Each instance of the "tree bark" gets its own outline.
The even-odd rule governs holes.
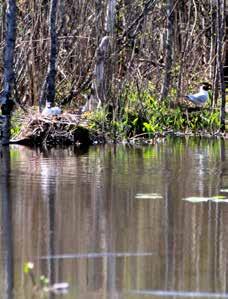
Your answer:
[[[58,44],[56,28],[56,22],[57,14],[58,0],[51,0],[50,6],[49,21],[49,25],[50,47],[49,62],[47,74],[42,87],[41,91],[40,100],[39,98],[40,112],[42,109],[42,105],[43,107],[46,101],[47,101],[53,104],[55,100],[55,89],[56,69],[56,65],[58,50]]]
[[[110,37],[107,36],[103,37],[99,46],[97,50],[96,58],[95,75],[95,87],[97,102],[98,104],[102,104],[107,101],[106,100],[106,95],[107,91],[106,88],[105,69],[105,62],[109,44],[109,38]]]
[[[211,35],[210,54],[210,63],[211,61],[210,68],[210,77],[212,81],[212,88],[213,92],[212,97],[212,105],[213,107],[217,105],[218,95],[219,95],[218,84],[219,78],[218,74],[217,61],[218,45],[217,40],[218,42],[217,33],[217,5],[214,0],[211,0],[210,6],[211,8],[211,12],[210,10],[211,15],[210,19],[211,25]]]
[[[108,2],[106,14],[105,27],[106,34],[110,36],[111,35],[113,35],[114,31],[115,22],[116,10],[117,1],[115,0],[109,0]]]
[[[166,7],[167,15],[167,30],[166,49],[165,66],[165,70],[162,87],[161,91],[160,100],[167,98],[171,81],[171,74],[173,62],[173,49],[174,29],[174,22],[173,5],[173,0],[167,0],[167,9]]]
[[[11,113],[14,105],[14,101],[12,99],[12,93],[14,86],[15,80],[14,67],[14,57],[16,34],[16,0],[7,0],[6,17],[6,24],[5,43],[3,61],[4,61],[3,82],[3,92],[0,98],[0,101],[3,118],[2,133],[2,144],[8,144],[10,139],[10,123]]]
[[[113,35],[114,31],[116,11],[116,7],[117,1],[115,0],[108,0],[106,11],[105,23],[104,27],[105,35],[102,39],[97,49],[96,61],[95,72],[95,87],[98,104],[103,104],[107,102],[107,95],[109,91],[111,82],[111,74],[109,73],[110,69],[107,64],[111,62],[110,59],[107,63],[107,58],[112,42]]]
[[[221,100],[220,115],[221,127],[221,131],[225,131],[225,103],[226,105],[225,89],[223,63],[222,55],[224,39],[225,30],[224,25],[224,15],[225,9],[224,0],[217,0],[217,51],[217,67],[219,75],[220,86],[221,90],[221,96],[222,102]]]
[[[96,50],[96,58],[94,72],[94,79],[92,85],[92,91],[90,97],[87,102],[82,111],[93,110],[107,102],[107,95],[110,89],[111,79],[111,74],[109,73],[110,69],[107,64],[107,59],[110,48],[112,41],[115,23],[116,9],[117,0],[108,0],[105,19],[104,30],[105,34],[102,38]],[[110,58],[108,63],[111,63]]]

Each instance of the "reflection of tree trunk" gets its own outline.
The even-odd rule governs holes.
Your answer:
[[[174,276],[174,266],[173,264],[174,260],[173,253],[174,255],[173,244],[174,243],[173,236],[173,229],[174,231],[173,222],[173,205],[172,198],[170,190],[170,185],[168,185],[167,187],[166,185],[165,202],[165,254],[166,258],[165,267],[165,289],[168,290],[172,289],[173,285],[172,284]]]
[[[216,287],[219,276],[220,269],[219,265],[220,251],[221,240],[220,239],[221,229],[220,224],[221,226],[221,210],[219,205],[217,204],[216,203],[215,212],[215,220],[214,227],[215,225],[214,243],[213,241],[214,249],[214,265],[215,267],[213,273],[214,271],[215,278],[214,276],[215,284],[215,289],[212,291],[216,291]],[[221,281],[220,282],[221,284]]]
[[[48,205],[48,218],[49,226],[48,245],[48,256],[50,256],[50,257],[55,255],[55,192],[54,190],[50,190]],[[51,257],[48,261],[48,265],[49,277],[50,283],[53,284],[56,282],[55,279],[55,266],[54,261],[56,261],[52,258]],[[54,296],[51,292],[49,298],[50,299],[54,298]]]
[[[45,241],[47,260],[42,266],[41,272],[45,274],[48,278],[51,285],[56,282],[56,261],[53,257],[56,253],[56,194],[56,186],[57,184],[56,179],[58,175],[58,169],[55,163],[49,163],[41,168],[41,170],[43,181],[42,180],[43,188],[43,197],[45,201],[46,205],[46,212],[47,210],[46,217],[47,221],[46,225],[47,229]],[[44,158],[48,158],[49,154],[48,150],[44,150]],[[55,298],[51,292],[48,299]]]
[[[214,261],[212,257],[214,256],[214,253],[212,243],[214,242],[210,241],[214,239],[212,237],[214,234],[214,227],[212,219],[213,219],[212,210],[212,204],[213,203],[209,202],[208,207],[208,239],[207,244],[208,258],[207,263],[208,273],[208,277],[209,281],[214,283],[215,282],[214,271]],[[211,289],[209,290],[213,290],[214,289],[214,285],[211,284]]]
[[[6,20],[6,34],[4,52],[4,70],[3,77],[4,87],[4,91],[0,99],[1,109],[4,116],[4,122],[2,130],[3,134],[3,138],[2,143],[7,144],[9,143],[10,135],[10,117],[14,104],[11,98],[15,80],[14,67],[14,55],[16,35],[16,0],[9,0],[5,2],[7,2]]]
[[[11,122],[11,118],[10,114],[8,115],[1,116],[3,117],[2,130],[2,144],[5,145],[9,144],[10,136]]]
[[[116,270],[117,264],[116,266],[116,261],[117,257],[109,256],[108,259],[107,264],[108,262],[107,269],[107,288],[110,295],[110,299],[115,298],[116,292],[116,277],[117,275]]]
[[[13,238],[12,215],[12,203],[10,193],[10,185],[9,181],[10,175],[10,154],[9,149],[10,148],[6,147],[2,149],[2,157],[0,161],[0,165],[2,174],[1,175],[0,190],[1,194],[0,196],[2,204],[2,223],[3,231],[2,238],[3,250],[3,254],[2,261],[3,259],[4,277],[5,277],[4,282],[4,290],[1,291],[4,299],[13,299],[14,276],[13,255]]]
[[[104,198],[100,189],[101,187],[97,187],[96,182],[94,185],[94,190],[91,191],[96,195],[92,198],[93,202],[92,204],[93,214],[93,224],[94,230],[93,234],[94,238],[92,241],[92,246],[95,251],[102,253],[108,251],[107,244],[107,236],[106,229],[107,225],[106,221],[106,216],[104,204]],[[92,268],[90,272],[91,277],[89,279],[92,288],[97,289],[103,289],[106,293],[107,279],[107,260],[108,258],[104,256],[101,260],[95,258],[92,262]]]
[[[115,247],[113,243],[113,237],[114,233],[112,225],[108,225],[108,223],[113,223],[112,214],[112,195],[114,191],[113,190],[113,176],[112,169],[113,171],[112,162],[114,153],[116,149],[115,146],[113,150],[114,152],[108,156],[106,163],[107,167],[106,169],[105,167],[104,177],[103,182],[104,180],[104,197],[106,201],[106,205],[104,207],[104,213],[106,221],[105,220],[106,229],[107,249],[110,253],[111,250],[112,252]],[[117,272],[116,274],[117,268],[117,257],[111,256],[109,256],[107,262],[107,288],[109,296],[110,299],[115,298],[116,298],[117,289],[116,282]]]
[[[91,193],[93,194],[92,199],[92,211],[93,235],[94,237],[91,241],[92,249],[100,253],[108,253],[109,249],[107,226],[107,210],[106,201],[107,199],[104,195],[103,185],[97,184],[97,180],[103,180],[103,174],[102,174],[99,161],[97,161],[96,179],[93,183]],[[94,259],[91,263],[91,271],[89,271],[89,283],[91,283],[90,288],[103,290],[101,297],[107,298],[108,276],[108,268],[112,262],[112,258],[105,256],[100,259]]]
[[[225,254],[224,251],[224,234],[225,236],[224,229],[224,222],[221,206],[217,204],[216,203],[215,214],[216,212],[215,221],[215,238],[214,242],[215,246],[215,279],[217,279],[221,285],[222,286],[226,285],[226,283],[224,283],[223,278],[225,281],[224,273],[226,266],[224,267]],[[219,190],[223,188],[222,183],[223,176],[225,172],[225,162],[226,158],[225,155],[225,143],[224,139],[220,139],[220,171],[219,178],[220,176],[219,186]]]

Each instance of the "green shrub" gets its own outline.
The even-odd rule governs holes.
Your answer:
[[[99,131],[108,133],[111,139],[121,139],[134,136],[145,132],[151,135],[169,130],[176,132],[185,132],[186,130],[194,132],[203,131],[213,132],[219,129],[220,125],[219,111],[205,108],[203,108],[199,111],[187,113],[185,108],[178,106],[175,108],[170,108],[170,104],[169,100],[163,101],[159,101],[154,91],[154,86],[147,86],[147,88],[139,91],[135,85],[129,83],[123,91],[118,101],[119,106],[114,109],[116,110],[111,112],[104,108],[103,108],[89,114],[88,117],[90,127]]]

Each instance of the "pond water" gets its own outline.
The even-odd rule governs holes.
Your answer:
[[[34,275],[37,280],[42,274],[49,278],[51,282],[69,282],[69,290],[64,296],[48,292],[45,298],[87,299],[104,298],[119,298],[130,299],[155,298],[228,298],[228,202],[211,201],[194,203],[183,200],[190,197],[201,197],[228,196],[228,142],[220,139],[213,140],[194,138],[187,139],[170,139],[156,145],[131,147],[122,145],[93,146],[87,149],[70,148],[45,150],[14,146],[2,149],[0,160],[0,235],[1,239],[0,246],[1,261],[0,266],[0,297],[10,299],[44,298],[32,286],[31,278],[23,272],[23,263],[30,261],[34,263]]]

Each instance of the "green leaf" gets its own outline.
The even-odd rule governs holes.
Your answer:
[[[34,264],[30,262],[28,262],[24,264],[23,271],[26,275],[27,274],[32,270],[34,269]]]
[[[49,283],[49,279],[43,275],[41,275],[40,278],[40,282],[44,285],[48,285]]]

